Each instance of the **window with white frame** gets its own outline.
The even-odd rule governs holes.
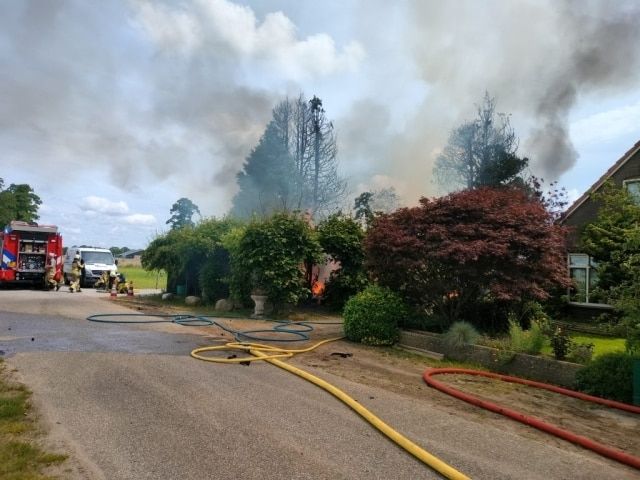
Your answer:
[[[636,178],[634,179],[630,179],[623,181],[624,186],[633,198],[636,204],[640,205],[640,178]]]
[[[573,286],[570,290],[569,295],[569,300],[573,302],[584,303],[597,303],[594,297],[594,290],[598,280],[597,272],[596,268],[597,264],[589,255],[578,253],[570,253],[568,259],[570,276],[573,281]]]

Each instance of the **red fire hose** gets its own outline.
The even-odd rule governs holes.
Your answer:
[[[423,375],[423,379],[428,385],[457,398],[472,404],[503,415],[581,446],[607,457],[636,468],[640,470],[640,458],[602,444],[545,422],[535,417],[525,415],[517,411],[506,408],[494,403],[486,401],[461,391],[432,378],[433,376],[443,374],[457,374],[481,376],[513,383],[517,383],[547,390],[580,399],[635,413],[640,414],[640,407],[604,399],[547,384],[514,377],[469,369],[451,368],[435,368],[426,370]]]

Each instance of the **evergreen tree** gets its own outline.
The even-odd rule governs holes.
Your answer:
[[[439,184],[446,189],[469,189],[485,187],[497,187],[505,185],[525,183],[520,174],[528,165],[528,159],[517,157],[518,140],[511,126],[507,115],[495,113],[495,100],[486,93],[482,104],[479,108],[476,119],[466,122],[453,130],[443,151],[436,160],[434,174]]]
[[[238,183],[240,189],[233,201],[232,214],[241,217],[250,217],[254,215],[265,216],[274,211],[287,211],[292,209],[295,204],[294,192],[295,188],[295,166],[282,136],[275,122],[271,121],[268,125],[258,144],[247,158],[242,171],[237,175]]]
[[[346,182],[338,175],[336,140],[332,122],[327,119],[320,99],[314,96],[308,103],[301,94],[296,100],[285,99],[273,109],[273,119],[268,125],[258,145],[251,153],[238,177],[240,190],[233,202],[232,212],[239,216],[267,215],[275,211],[310,211],[315,217],[322,216],[339,207],[346,190]]]
[[[171,217],[165,223],[171,225],[171,230],[179,229],[188,226],[192,227],[195,225],[192,218],[195,213],[200,214],[199,208],[190,199],[182,197],[173,205],[170,211]]]

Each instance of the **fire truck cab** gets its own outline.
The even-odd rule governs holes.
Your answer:
[[[40,225],[33,223],[18,221],[11,221],[0,234],[0,249],[2,253],[2,258],[0,264],[0,285],[7,284],[30,284],[44,287],[45,277],[45,269],[50,253],[54,253],[56,257],[56,271],[61,273],[62,263],[62,238],[58,231],[57,226],[49,225]]]

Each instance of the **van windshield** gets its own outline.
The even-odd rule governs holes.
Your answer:
[[[80,254],[85,263],[94,264],[104,264],[113,265],[114,261],[112,254],[109,252],[103,252],[85,251]]]

